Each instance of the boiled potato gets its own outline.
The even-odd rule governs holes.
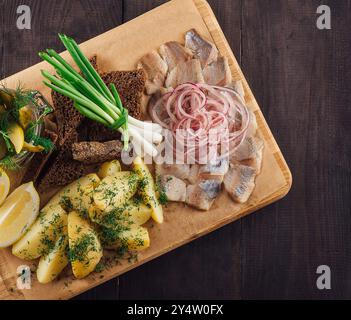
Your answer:
[[[140,191],[145,203],[149,206],[152,210],[151,216],[156,223],[162,223],[164,219],[163,216],[163,210],[161,205],[158,200],[158,198],[156,194],[156,190],[154,181],[152,176],[148,168],[139,156],[134,159],[133,163],[133,167],[135,171],[139,176],[142,182]]]
[[[43,211],[50,210],[51,207],[60,204],[67,210],[72,209],[82,212],[87,213],[90,206],[92,202],[92,197],[94,189],[100,182],[99,177],[95,174],[88,174],[65,187],[54,196],[47,204],[42,210]]]
[[[112,161],[106,162],[101,165],[98,172],[98,176],[102,179],[103,179],[108,176],[112,176],[116,173],[121,171],[121,166],[119,161],[118,160],[114,160]]]
[[[46,253],[55,243],[59,236],[61,236],[63,231],[66,213],[60,205],[56,205],[45,211],[41,211],[38,218],[23,237],[12,246],[12,254],[22,259],[29,260],[35,259]]]
[[[67,219],[67,215],[65,215],[63,221],[63,234],[59,237],[54,246],[49,252],[49,253],[41,257],[38,265],[37,272],[37,278],[39,282],[45,284],[50,282],[54,280],[61,272],[65,268],[69,262],[68,255],[68,238]]]
[[[96,180],[92,183],[86,186],[75,196],[71,196],[70,199],[71,208],[74,210],[78,211],[88,217],[88,211],[93,202],[93,197],[94,191],[97,185],[97,180],[95,179]],[[100,183],[100,178],[99,181]]]
[[[79,279],[87,276],[93,271],[101,259],[103,254],[100,242],[94,229],[89,222],[85,219],[76,211],[71,211],[68,216],[68,225],[69,247],[69,258],[71,262],[74,276]]]
[[[110,211],[121,206],[129,200],[136,192],[138,185],[138,175],[133,172],[124,171],[116,173],[114,176],[108,176],[104,178],[94,192],[93,198],[95,207],[102,211]]]
[[[90,219],[96,223],[105,226],[105,227],[115,229],[121,224],[127,226],[132,224],[135,225],[141,225],[145,223],[150,219],[151,215],[151,208],[140,202],[133,199],[131,199],[124,205],[120,207],[108,212],[99,210],[94,205],[90,207],[89,212]]]
[[[106,228],[102,228],[100,232],[100,237],[104,246],[107,249],[121,249],[134,250],[138,251],[146,249],[150,246],[150,239],[148,231],[145,227],[138,226],[134,226],[123,230],[114,230]]]

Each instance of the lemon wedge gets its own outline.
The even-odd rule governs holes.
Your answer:
[[[23,147],[24,141],[24,132],[21,126],[15,122],[11,122],[7,130],[8,135],[10,140],[14,146],[15,150],[17,154],[20,153]]]
[[[20,239],[35,220],[39,213],[40,199],[38,194],[32,182],[30,182],[22,185],[13,191],[0,208],[0,248],[8,247]]]
[[[0,168],[0,205],[4,202],[9,192],[10,188],[10,181],[8,176],[5,171]]]

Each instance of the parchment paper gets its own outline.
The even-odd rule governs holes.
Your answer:
[[[131,263],[124,261],[120,264],[99,274],[93,274],[82,280],[72,280],[70,275],[62,277],[57,281],[47,285],[41,285],[37,283],[35,273],[32,278],[32,289],[22,291],[16,290],[16,270],[18,266],[28,263],[11,256],[10,250],[0,250],[0,298],[27,299],[57,299],[68,298],[129,270],[166,252],[173,249],[217,228],[241,217],[277,199],[285,194],[289,188],[290,179],[288,170],[284,173],[282,168],[286,165],[257,105],[254,97],[250,95],[250,90],[244,81],[250,108],[256,113],[259,125],[259,133],[265,140],[265,147],[262,172],[256,180],[256,188],[248,203],[241,205],[236,204],[227,196],[226,192],[222,192],[209,212],[203,212],[189,208],[183,204],[169,204],[165,211],[165,221],[162,225],[150,224],[151,247],[140,253],[136,263]],[[82,44],[83,51],[87,56],[98,55],[98,64],[103,71],[118,70],[129,70],[135,68],[136,63],[142,55],[158,47],[166,41],[175,40],[184,43],[184,33],[193,27],[202,35],[211,39],[217,44],[222,54],[231,54],[227,49],[225,40],[211,12],[203,0],[176,0],[165,4],[121,26],[103,34]],[[7,86],[15,87],[19,80],[28,88],[36,89],[42,92],[46,98],[50,101],[50,92],[42,83],[40,69],[52,69],[45,63],[41,63],[4,80]],[[229,56],[235,80],[243,79],[242,74],[235,61]],[[214,33],[210,32],[205,20],[216,33],[217,38],[213,39]],[[216,42],[219,38],[222,43]]]

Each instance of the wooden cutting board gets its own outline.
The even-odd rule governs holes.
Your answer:
[[[285,196],[291,188],[292,180],[291,173],[237,62],[231,49],[210,7],[205,0],[173,0],[131,21],[86,42],[81,47],[87,56],[98,55],[98,64],[103,71],[118,70],[129,70],[135,68],[136,63],[142,55],[158,47],[166,41],[174,40],[184,42],[184,33],[193,27],[201,34],[214,42],[222,55],[228,57],[234,80],[243,80],[247,103],[250,109],[255,113],[259,127],[258,132],[265,142],[262,172],[256,179],[256,187],[251,197],[247,203],[240,205],[233,202],[224,191],[220,195],[209,212],[201,212],[190,208],[182,204],[170,203],[165,210],[165,221],[162,225],[148,224],[151,240],[151,247],[140,253],[137,260],[123,260],[112,264],[101,273],[94,273],[85,279],[79,280],[73,279],[69,271],[51,284],[44,285],[38,284],[34,272],[32,278],[32,285],[30,290],[18,290],[16,285],[17,279],[17,267],[26,264],[32,267],[36,264],[23,261],[12,256],[9,249],[0,250],[0,299],[68,299],[119,275],[139,266],[144,263],[259,209]],[[8,87],[15,87],[19,81],[28,88],[37,89],[50,101],[50,92],[42,83],[40,69],[53,70],[45,63],[41,63],[34,66],[3,80]],[[13,185],[17,182],[12,180]],[[66,53],[62,54],[67,57]]]

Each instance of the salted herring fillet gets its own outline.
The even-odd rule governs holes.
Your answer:
[[[179,63],[185,62],[191,59],[192,59],[193,55],[191,51],[187,48],[186,48],[178,42],[174,41],[170,41],[160,46],[159,51],[160,54],[162,58],[166,63],[168,66],[168,70],[169,72],[175,68]]]
[[[258,152],[262,151],[264,144],[263,140],[258,137],[247,136],[243,141],[240,146],[236,149],[231,158],[231,160],[233,159],[239,161],[250,159],[251,159],[257,156]]]
[[[255,186],[255,181],[256,173],[255,169],[248,166],[243,165],[239,164],[230,164],[229,170],[224,177],[224,188],[235,202],[239,203],[243,203],[247,202],[253,191]]]
[[[204,79],[205,83],[212,85],[223,86],[227,86],[232,83],[232,74],[229,66],[228,59],[225,57],[219,57],[217,60],[206,66],[203,70]]]
[[[169,73],[166,79],[166,83],[165,84],[166,88],[174,88],[181,84],[188,82],[197,83],[204,83],[204,80],[200,62],[198,59],[193,59],[188,61],[180,63],[172,70]]]
[[[263,154],[264,145],[264,141],[258,137],[247,136],[244,140],[240,146],[235,150],[230,159],[232,163],[239,162],[244,165],[252,167],[256,172],[256,174],[259,174],[261,170]]]
[[[186,192],[186,198],[185,202],[189,205],[196,208],[201,210],[208,211],[211,207],[216,198],[221,190],[221,182],[216,180],[200,180],[197,184],[193,185],[188,185]]]
[[[195,29],[191,29],[186,33],[185,38],[185,47],[191,49],[194,54],[200,61],[203,68],[217,60],[218,54],[218,50],[214,44],[206,40],[199,35]]]
[[[167,164],[165,163],[161,164],[157,164],[157,162],[156,161],[155,167],[156,175],[159,176],[171,175],[179,179],[186,180],[189,175],[190,166],[186,164]]]
[[[162,59],[158,52],[154,50],[147,54],[142,57],[139,62],[137,66],[138,69],[141,68],[144,70],[147,78],[145,85],[147,94],[150,95],[156,92],[163,87],[168,69],[166,62]]]
[[[222,182],[225,174],[228,172],[229,168],[229,164],[227,160],[226,159],[222,159],[220,160],[219,160],[215,163],[209,163],[205,165],[202,165],[199,167],[198,174],[199,179],[205,179],[203,180],[214,179],[221,182]]]
[[[182,180],[175,177],[171,175],[165,175],[161,176],[160,181],[162,189],[166,196],[169,201],[178,202],[185,202],[186,196],[186,183]]]

